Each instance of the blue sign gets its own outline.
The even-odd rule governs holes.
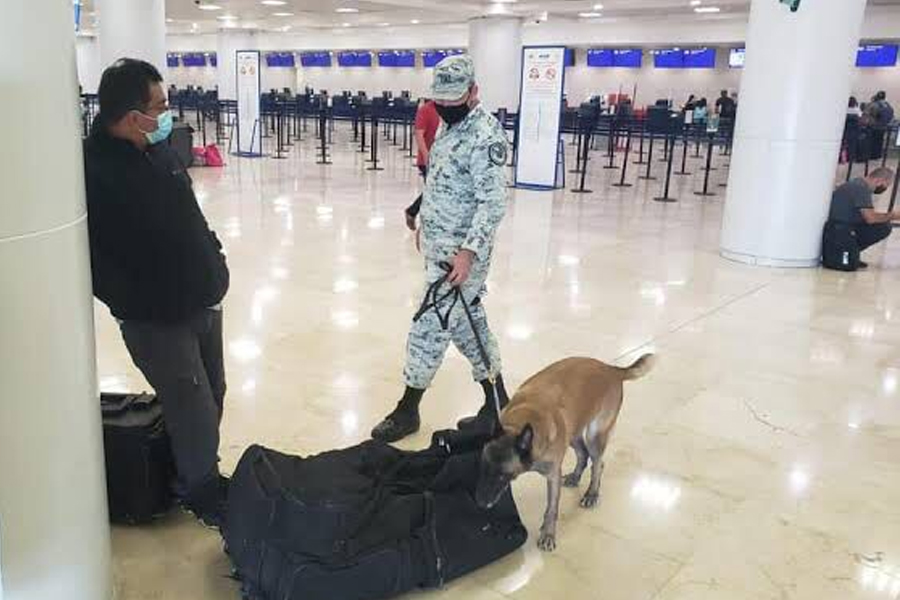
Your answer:
[[[304,52],[301,56],[301,65],[304,67],[332,67],[332,57],[330,52],[326,52]]]
[[[664,49],[653,51],[654,59],[654,67],[658,69],[681,69],[685,67],[684,52],[680,49]]]
[[[694,68],[699,68],[710,69],[715,68],[716,58],[716,48],[699,48],[697,49],[688,49],[684,51],[684,67],[689,69]]]
[[[178,54],[167,54],[167,67],[171,68],[175,68],[179,66],[180,62],[180,58]]]
[[[266,66],[272,68],[292,68],[296,66],[295,56],[293,52],[270,52],[265,55]]]
[[[893,67],[897,65],[898,61],[898,45],[890,44],[884,45],[868,45],[860,46],[857,56],[856,66],[864,68],[889,67]]]
[[[611,68],[640,68],[642,65],[642,59],[643,51],[640,49],[590,49],[588,52],[588,66],[592,67]]]
[[[207,64],[207,56],[203,53],[186,53],[181,55],[181,62],[184,67],[205,67]]]
[[[408,68],[415,67],[415,52],[406,50],[397,50],[393,51],[380,51],[378,54],[378,62],[380,67],[401,67]]]
[[[615,58],[613,50],[609,49],[589,49],[587,55],[587,65],[591,67],[612,68],[615,64]]]
[[[423,52],[423,63],[425,67],[430,68],[436,66],[440,61],[449,56],[461,54],[465,52],[460,49],[450,49],[446,50],[431,50]]]
[[[338,65],[342,67],[372,67],[372,53],[368,51],[343,51],[338,54]]]

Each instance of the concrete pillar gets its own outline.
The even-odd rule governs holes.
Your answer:
[[[116,60],[125,57],[145,60],[164,73],[166,66],[166,45],[165,0],[97,0],[96,10],[99,23],[99,35],[102,69],[106,68]]]
[[[469,45],[468,50],[473,59],[482,102],[490,112],[505,108],[512,112],[517,111],[519,102],[522,52],[522,20],[516,17],[502,16],[489,16],[474,19],[469,22]]]
[[[235,56],[237,51],[246,50],[255,50],[259,48],[259,41],[256,31],[224,28],[219,30],[217,53],[218,65],[217,70],[219,99],[226,100],[237,100],[236,87]]]
[[[111,599],[110,548],[99,403],[96,377],[92,299],[71,4],[64,2],[12,2],[4,5],[0,28],[0,111],[12,117],[4,125],[4,146],[9,149],[0,161],[0,315],[0,516],[0,595],[5,600],[107,600]]]
[[[826,219],[839,155],[852,72],[867,0],[804,0],[796,14],[775,0],[753,0],[748,30],[746,62],[742,78],[734,148],[721,236],[721,254],[727,258],[752,264],[785,267],[813,267],[819,264],[822,227]]]

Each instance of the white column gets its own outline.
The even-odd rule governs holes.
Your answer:
[[[722,229],[721,252],[727,258],[753,264],[784,267],[813,267],[819,262],[822,227],[826,219],[837,165],[851,79],[866,0],[804,0],[796,14],[774,0],[753,0],[748,31],[746,63],[742,78],[733,157]]]
[[[97,0],[97,12],[99,24],[99,37],[101,52],[101,62],[104,69],[118,59],[127,57],[144,60],[152,64],[164,74],[166,66],[166,45],[165,0]]]
[[[78,80],[82,86],[85,93],[96,93],[99,86],[100,77],[103,69],[101,62],[98,39],[94,36],[80,34],[75,37]]]
[[[503,16],[492,16],[473,19],[469,23],[469,52],[473,59],[482,102],[488,110],[493,112],[500,108],[505,108],[512,112],[518,111],[520,88],[522,40],[522,22],[520,18]]]
[[[237,100],[236,87],[235,56],[237,51],[246,50],[255,50],[259,48],[259,41],[256,31],[233,29],[220,29],[218,35],[217,58],[218,62],[217,71],[219,100]]]
[[[0,112],[14,116],[4,124],[4,145],[16,151],[5,152],[0,163],[0,426],[0,595],[5,600],[107,600],[111,599],[110,548],[99,405],[96,376],[92,304],[71,2],[13,2],[4,4],[0,32]]]

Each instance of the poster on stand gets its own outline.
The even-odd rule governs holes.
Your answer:
[[[515,182],[517,187],[544,190],[555,189],[560,185],[557,166],[561,124],[565,68],[565,46],[525,46],[523,52],[519,115],[519,128]]]
[[[262,156],[262,129],[260,100],[261,84],[260,73],[261,53],[257,51],[236,51],[236,60],[237,120],[236,134],[237,148],[236,154],[240,156],[253,157]]]

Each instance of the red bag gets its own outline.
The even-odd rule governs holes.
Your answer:
[[[224,167],[224,162],[222,156],[216,145],[212,144],[205,147],[199,147],[193,148],[194,162],[194,166],[219,167]]]

